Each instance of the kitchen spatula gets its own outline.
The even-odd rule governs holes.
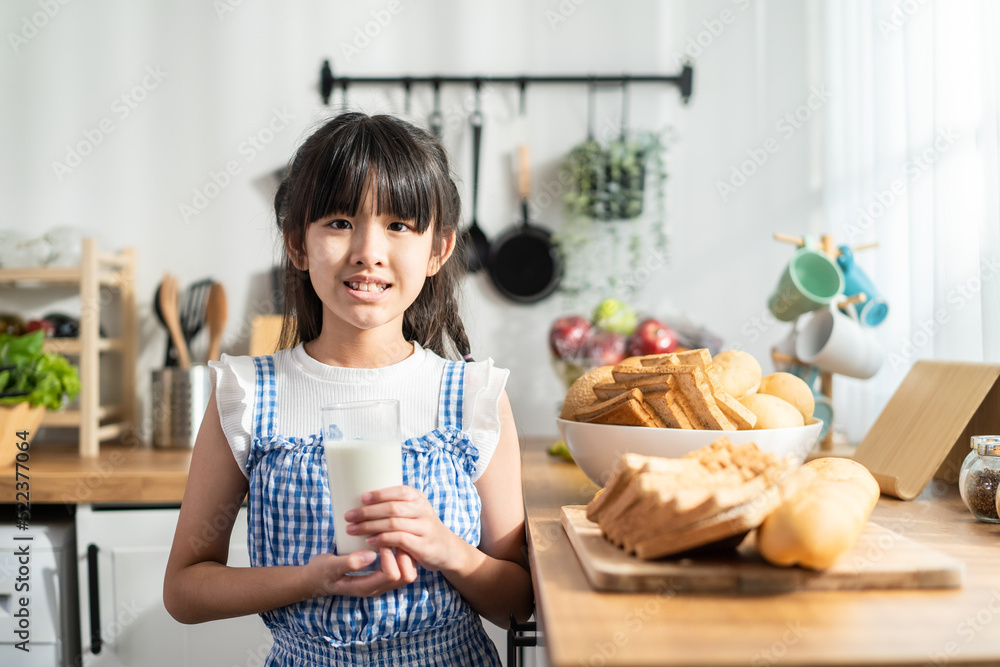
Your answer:
[[[222,285],[217,282],[213,282],[208,293],[205,318],[209,333],[208,361],[218,360],[220,355],[221,340],[227,318],[227,303],[225,291]]]

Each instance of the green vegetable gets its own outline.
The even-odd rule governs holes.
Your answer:
[[[47,409],[56,410],[63,406],[64,402],[75,398],[80,390],[80,379],[76,368],[62,355],[43,352],[44,333],[41,329],[21,336],[0,333],[0,389],[0,404],[14,404],[26,401],[33,406],[44,405]]]
[[[617,299],[607,298],[598,304],[592,316],[592,321],[598,328],[627,336],[632,334],[638,325],[638,316],[634,309],[627,304]]]
[[[551,445],[547,450],[548,454],[554,456],[573,462],[572,456],[564,440],[559,440]]]

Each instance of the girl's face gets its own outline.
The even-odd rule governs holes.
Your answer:
[[[427,277],[435,274],[451,254],[455,239],[453,233],[435,248],[433,225],[422,234],[417,233],[414,222],[386,214],[376,215],[374,195],[371,187],[364,203],[355,216],[336,214],[310,223],[306,229],[304,243],[306,256],[299,255],[294,263],[300,269],[308,269],[312,285],[323,305],[323,330],[346,334],[350,331],[370,331],[386,327],[385,333],[401,336],[404,311],[417,299]]]

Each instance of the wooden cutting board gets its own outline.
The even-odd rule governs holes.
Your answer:
[[[646,562],[628,554],[603,538],[599,526],[586,518],[584,505],[562,507],[561,521],[590,584],[597,590],[629,592],[670,590],[675,592],[720,593],[770,593],[800,590],[833,590],[953,588],[962,586],[964,567],[962,562],[869,521],[855,546],[826,571],[816,572],[796,567],[786,568],[769,565],[757,554],[752,533],[736,550],[721,555],[693,558],[668,558]]]

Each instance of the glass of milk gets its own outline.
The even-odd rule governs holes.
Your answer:
[[[346,532],[347,521],[343,517],[348,510],[362,506],[361,495],[367,492],[402,485],[402,443],[399,414],[399,402],[395,400],[372,400],[336,404],[322,408],[323,441],[328,472],[334,520],[335,549],[338,555],[345,555],[360,550],[376,550],[366,542],[366,535],[351,535]],[[349,574],[368,574],[381,568],[377,558],[367,569],[349,572]]]

